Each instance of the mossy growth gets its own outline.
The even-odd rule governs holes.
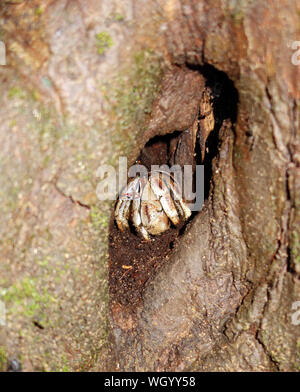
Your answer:
[[[95,205],[91,207],[91,220],[93,225],[96,230],[104,229],[108,228],[109,221],[109,217],[107,211],[102,211],[104,210],[100,207]]]
[[[124,16],[121,14],[115,14],[114,16],[114,20],[117,21],[123,21],[124,20]]]
[[[106,50],[113,46],[114,43],[109,33],[105,31],[102,32],[97,34],[96,35],[96,44],[98,52],[98,54],[103,55]]]
[[[293,259],[294,263],[300,263],[300,242],[299,233],[295,231],[293,232],[292,241],[292,247],[291,252]]]
[[[110,18],[109,19],[115,22],[123,22],[125,19],[124,15],[123,15],[120,13],[113,12],[110,14]]]
[[[138,134],[143,131],[146,123],[147,117],[151,113],[152,104],[159,91],[163,72],[162,62],[160,56],[148,49],[144,49],[134,54],[130,67],[126,67],[122,72],[117,79],[116,87],[108,90],[104,87],[102,91],[112,110],[115,129],[112,135],[112,141],[114,153],[109,163],[113,165],[115,164],[120,154],[128,155],[137,138]]]
[[[35,11],[35,15],[38,16],[39,16],[43,13],[43,9],[40,5]]]
[[[13,86],[13,87],[9,89],[8,96],[10,99],[16,98],[23,99],[26,97],[26,92],[24,90],[17,86]]]
[[[7,366],[7,356],[5,347],[1,346],[0,347],[0,371],[5,371]]]
[[[62,355],[60,362],[60,364],[57,368],[56,371],[61,372],[70,372],[73,370],[70,367],[68,362],[65,356],[66,355]]]
[[[41,317],[43,314],[39,313],[42,309],[47,307],[51,303],[56,300],[49,294],[45,287],[42,291],[37,288],[36,284],[36,280],[32,278],[27,277],[23,279],[10,287],[9,287],[3,295],[3,299],[8,307],[8,312],[16,312],[21,309],[21,313],[28,317],[32,317],[39,314],[39,318],[42,318],[45,323],[46,321],[46,317]]]

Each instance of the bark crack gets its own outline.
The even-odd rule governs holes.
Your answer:
[[[268,349],[262,340],[260,339],[259,334],[260,326],[259,326],[256,332],[255,337],[256,341],[259,343],[263,350],[265,354],[268,358],[271,363],[273,364],[277,371],[280,371],[280,367],[278,362],[273,358],[271,354],[270,354]],[[266,302],[265,305],[264,310],[266,306],[268,302]],[[261,321],[262,323],[262,320]]]
[[[52,182],[52,184],[58,193],[64,197],[65,198],[69,199],[72,203],[89,210],[91,209],[91,206],[82,202],[79,200],[74,199],[72,195],[68,195],[61,190],[58,186],[56,182]]]

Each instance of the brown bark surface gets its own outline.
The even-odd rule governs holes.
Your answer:
[[[33,0],[29,2],[17,0],[0,2],[0,40],[6,44],[7,65],[0,68],[2,89],[0,111],[1,171],[0,175],[1,249],[0,276],[0,370],[8,370],[16,358],[24,371],[140,370],[253,371],[298,371],[300,364],[299,302],[300,298],[300,185],[299,88],[300,66],[295,64],[293,41],[300,41],[299,4],[296,0],[239,1],[223,0]],[[139,158],[152,160],[147,143],[159,140],[156,157],[164,161],[167,140],[175,133],[179,138],[195,120],[202,91],[212,91],[215,128],[206,140],[205,169],[205,205],[183,228],[173,230],[150,245],[144,246],[134,233],[119,235],[114,226],[111,203],[96,200],[97,169],[102,163],[117,166],[119,155],[128,156],[129,165]],[[107,257],[108,233],[110,253]]]
[[[225,120],[219,130],[218,152],[212,160],[212,175],[209,195],[202,210],[193,220],[180,237],[167,261],[146,286],[132,317],[125,309],[112,305],[112,328],[117,359],[121,370],[271,370],[299,370],[299,326],[292,322],[293,303],[300,299],[299,269],[296,261],[299,256],[299,193],[299,101],[299,67],[292,64],[290,44],[299,34],[299,11],[295,1],[239,2],[233,7],[230,2],[212,1],[175,1],[156,2],[159,12],[165,19],[164,30],[165,46],[171,62],[188,73],[187,67],[205,76],[206,65],[225,73],[233,81],[238,93],[237,118]],[[189,123],[189,109],[180,114],[190,89],[182,82],[175,99],[163,99],[167,88],[163,86],[160,100],[154,105],[148,133],[155,135],[161,134],[160,122],[163,117],[163,133],[182,129],[177,122]],[[148,136],[141,139],[141,148]]]

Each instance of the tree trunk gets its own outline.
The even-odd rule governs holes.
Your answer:
[[[247,371],[252,370],[299,371],[300,285],[300,210],[299,70],[300,8],[296,1],[213,0],[46,0],[0,2],[0,43],[6,46],[7,65],[0,68],[2,86],[0,135],[1,145],[0,204],[1,208],[0,319],[0,369],[13,368],[17,357],[23,370],[144,370]],[[207,135],[200,133],[200,147],[195,153],[200,160],[205,149],[205,200],[203,208],[185,225],[175,228],[147,243],[134,233],[120,233],[111,217],[109,237],[110,340],[112,352],[108,350],[106,319],[108,305],[106,267],[107,234],[111,205],[96,199],[97,169],[102,164],[116,165],[119,156],[131,151],[129,164],[140,158],[146,165],[152,162],[165,163],[170,140],[183,138],[197,117],[199,105],[205,93],[210,93],[215,125],[204,144]],[[161,74],[160,55],[167,65],[159,94],[157,88]],[[207,113],[199,117],[200,129]]]
[[[157,1],[154,13],[158,13],[162,21],[160,34],[164,34],[163,48],[172,65],[165,77],[160,95],[154,104],[148,129],[137,142],[139,152],[151,138],[176,131],[182,131],[190,126],[204,85],[211,87],[215,98],[214,112],[216,123],[205,164],[207,195],[203,208],[193,219],[186,228],[170,240],[166,249],[158,242],[159,251],[150,262],[145,255],[133,266],[134,274],[123,274],[120,260],[113,251],[116,235],[112,218],[111,224],[110,257],[111,329],[114,344],[114,350],[119,370],[146,370],[247,371],[251,370],[292,371],[299,370],[299,322],[296,311],[300,301],[299,264],[300,183],[299,96],[299,70],[291,44],[299,37],[299,4],[297,9],[296,1],[239,2],[234,6],[229,2],[217,1]],[[125,254],[135,242],[119,243]],[[136,18],[142,20],[148,10],[136,10]]]

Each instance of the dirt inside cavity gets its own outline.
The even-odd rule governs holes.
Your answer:
[[[121,233],[116,224],[114,218],[114,214],[112,214],[110,224],[109,246],[110,262],[109,270],[110,290],[111,298],[123,305],[132,305],[140,299],[142,290],[146,283],[166,261],[175,244],[181,230],[186,223],[185,221],[176,227],[173,226],[163,234],[154,237],[149,241],[145,240],[132,229]],[[183,133],[179,132],[174,132],[173,134],[164,136],[156,137],[149,141],[142,150],[137,160],[138,163],[145,166],[149,172],[152,165],[161,165],[166,164],[170,165],[170,161],[173,155],[171,147],[173,144],[177,144],[179,139],[182,139]],[[193,157],[193,151],[185,149],[184,153],[187,164]]]

